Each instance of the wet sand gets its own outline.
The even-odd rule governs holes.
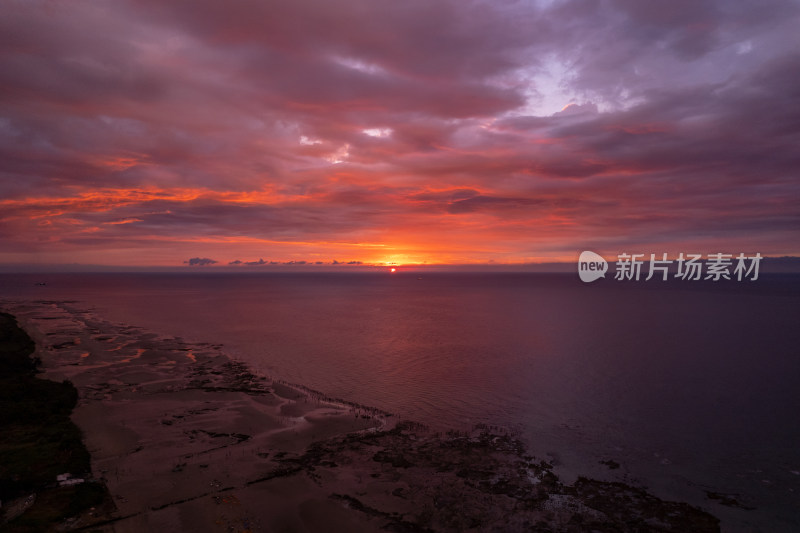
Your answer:
[[[321,393],[252,373],[245,364],[229,359],[218,345],[191,343],[179,338],[161,337],[134,326],[109,323],[72,302],[3,303],[36,342],[47,379],[72,381],[81,395],[73,416],[92,455],[92,475],[106,483],[117,507],[96,528],[119,532],[160,531],[510,531],[719,531],[716,518],[686,504],[661,501],[639,488],[581,478],[571,485],[561,484],[548,463],[529,456],[520,442],[498,429],[478,428],[471,432],[441,435],[378,410],[324,397]]]

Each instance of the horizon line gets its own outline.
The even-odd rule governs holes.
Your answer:
[[[394,268],[398,271],[491,271],[552,273],[573,272],[577,264],[577,261],[553,261],[514,263],[412,263],[404,263],[324,262],[326,263],[297,261],[275,262],[257,262],[232,264],[212,263],[188,264],[188,261],[178,265],[113,265],[74,263],[51,264],[11,263],[0,264],[0,273],[7,274],[45,273],[152,272],[237,272],[242,273],[265,272],[355,272],[384,271]],[[781,272],[800,272],[800,256],[762,256],[762,264],[772,271]],[[615,265],[617,261],[607,261]]]

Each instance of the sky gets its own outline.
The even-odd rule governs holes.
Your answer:
[[[212,1],[98,0],[73,2],[5,0],[0,21],[0,264],[195,265],[199,268],[251,264],[516,264],[575,260],[583,249],[613,256],[622,253],[760,253],[766,256],[800,255],[800,2],[791,0],[608,0],[562,1],[374,0]]]

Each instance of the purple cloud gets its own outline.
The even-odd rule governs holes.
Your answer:
[[[635,242],[765,244],[764,253],[795,254],[798,230],[800,99],[800,8],[795,1],[609,1],[568,0],[536,3],[457,2],[307,1],[268,5],[261,2],[162,2],[114,0],[102,6],[12,3],[0,21],[0,159],[0,262],[91,250],[95,261],[125,261],[103,250],[130,250],[130,259],[146,255],[166,264],[182,261],[197,245],[225,261],[268,254],[278,263],[310,261],[309,249],[323,257],[352,257],[369,263],[386,250],[403,248],[434,260],[437,250],[458,250],[446,257],[466,261],[487,259],[480,250],[497,249],[500,258],[561,257],[595,239],[621,247]]]

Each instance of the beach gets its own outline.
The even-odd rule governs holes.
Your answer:
[[[227,356],[219,345],[191,343],[180,338],[159,336],[132,325],[111,323],[70,301],[9,302],[3,306],[34,339],[46,379],[71,381],[80,393],[72,418],[81,429],[91,457],[93,477],[107,485],[116,509],[71,525],[109,531],[462,531],[587,531],[719,531],[718,519],[685,503],[665,502],[637,487],[582,478],[568,485],[560,481],[546,461],[530,456],[520,441],[500,428],[478,426],[471,431],[439,433],[387,413],[254,373],[244,364]]]

